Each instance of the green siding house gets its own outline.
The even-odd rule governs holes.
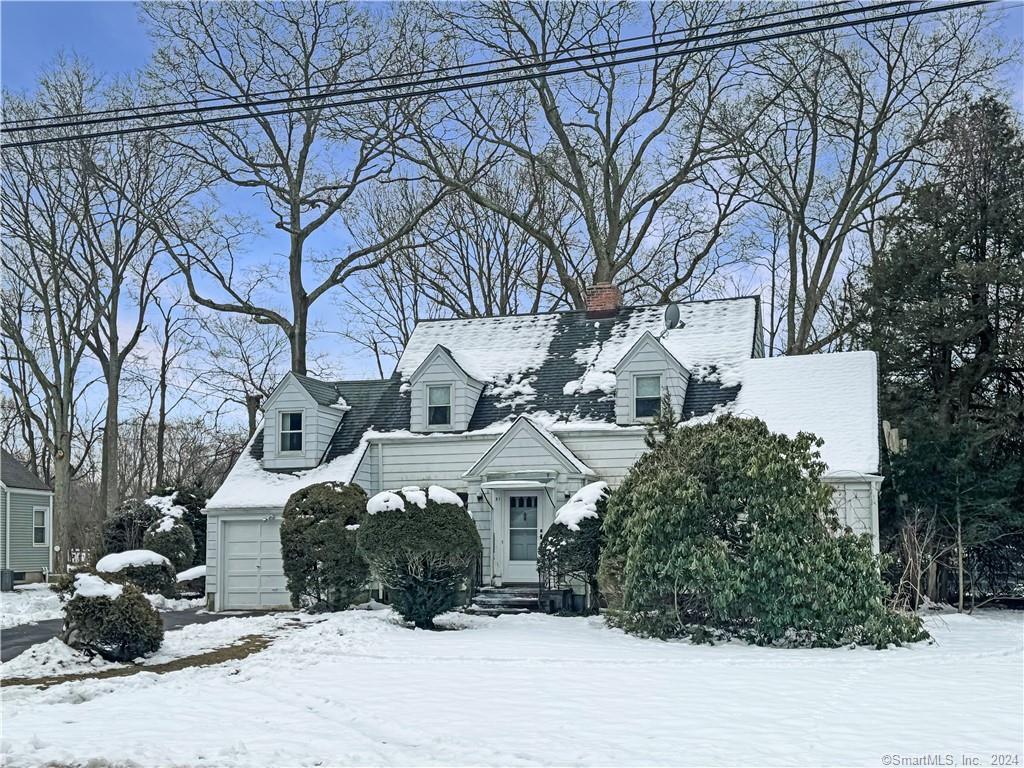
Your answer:
[[[15,582],[44,580],[53,567],[52,530],[53,492],[47,484],[32,473],[12,455],[5,451],[0,451],[0,568],[14,571]]]

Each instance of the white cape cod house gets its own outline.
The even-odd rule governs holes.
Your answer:
[[[326,480],[359,483],[368,494],[413,485],[440,484],[462,495],[478,527],[484,547],[482,578],[490,585],[537,584],[536,545],[558,509],[580,486],[600,479],[616,486],[644,450],[645,427],[665,391],[681,420],[706,420],[727,412],[763,419],[774,432],[811,431],[824,440],[823,455],[841,519],[852,529],[877,537],[878,444],[877,375],[874,353],[861,352],[764,359],[758,298],[678,303],[681,324],[666,331],[664,306],[619,307],[615,289],[592,289],[590,309],[546,314],[422,322],[417,326],[392,376],[385,380],[327,382],[289,373],[264,404],[265,421],[208,505],[207,589],[216,610],[288,606],[279,541],[280,518],[288,496],[301,487]]]

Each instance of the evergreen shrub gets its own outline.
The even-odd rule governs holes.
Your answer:
[[[78,589],[64,607],[64,621],[60,638],[71,647],[91,655],[98,655],[109,661],[126,662],[156,651],[163,640],[163,626],[159,615],[139,589],[131,585],[120,587],[105,583],[98,577],[84,574],[80,577],[92,580],[91,586],[98,586],[103,593]]]
[[[195,544],[191,528],[180,519],[168,515],[159,519],[148,527],[143,537],[143,548],[165,556],[169,560],[176,570],[184,570],[192,565],[195,553]]]

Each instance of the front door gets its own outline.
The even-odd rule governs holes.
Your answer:
[[[514,493],[507,496],[507,519],[508,523],[507,538],[506,564],[503,579],[505,583],[537,583],[537,559],[540,494],[526,494]]]

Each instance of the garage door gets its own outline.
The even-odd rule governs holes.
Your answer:
[[[290,603],[283,571],[279,530],[280,522],[276,520],[264,521],[227,521],[223,523],[225,566],[223,609],[255,609],[288,607]]]

